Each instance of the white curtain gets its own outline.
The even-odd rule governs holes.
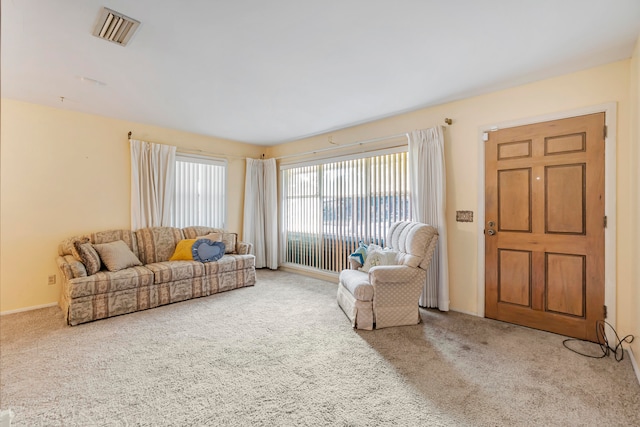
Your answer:
[[[176,147],[136,140],[130,140],[131,164],[131,226],[133,230],[150,227],[171,225],[171,216],[175,186],[175,165]]]
[[[427,280],[420,299],[419,305],[423,307],[437,308],[443,311],[449,311],[449,289],[447,243],[447,234],[445,216],[445,200],[446,190],[443,129],[440,125],[433,128],[411,132],[409,136],[409,165],[412,201],[412,217],[414,221],[422,222],[437,227],[439,234],[438,244],[430,267],[427,273]]]
[[[256,268],[267,267],[271,269],[278,269],[278,263],[277,203],[277,172],[275,159],[260,160],[247,158],[245,186],[243,240],[253,244],[256,258]]]

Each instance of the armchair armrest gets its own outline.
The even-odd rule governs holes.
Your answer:
[[[418,305],[420,296],[426,280],[426,271],[420,268],[403,265],[395,265],[393,266],[380,266],[372,268],[369,273],[369,279],[374,288],[373,309],[375,314],[376,328],[382,328],[390,326],[411,325],[421,322]]]
[[[369,272],[369,280],[374,289],[374,305],[382,305],[391,304],[395,305],[414,304],[417,306],[418,299],[426,280],[426,271],[420,268],[415,268],[403,265],[393,265],[389,266],[379,266],[371,268]]]
[[[405,265],[384,265],[372,267],[369,272],[370,283],[374,284],[377,283],[404,283],[415,280],[424,275],[424,271],[419,268],[410,267]]]

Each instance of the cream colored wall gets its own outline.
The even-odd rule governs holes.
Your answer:
[[[245,156],[259,157],[263,151],[260,147],[152,126],[3,99],[1,105],[0,288],[0,311],[4,312],[52,303],[58,301],[60,277],[55,263],[58,241],[76,234],[108,229],[130,227],[130,163],[127,133],[132,130],[134,138],[179,146],[178,150],[202,150],[229,155],[228,183],[228,229],[242,233]],[[57,283],[54,287],[47,284],[48,275],[57,274]]]
[[[478,210],[478,130],[487,125],[582,108],[614,101],[618,104],[617,141],[617,304],[617,325],[620,334],[632,333],[638,337],[633,347],[637,359],[640,354],[640,269],[636,260],[640,258],[640,228],[635,224],[640,215],[639,187],[638,108],[639,97],[638,52],[637,46],[632,60],[622,61],[576,73],[421,110],[303,140],[267,148],[216,139],[178,131],[3,99],[1,104],[0,311],[4,312],[56,302],[60,286],[47,286],[47,276],[58,273],[54,261],[57,242],[70,235],[109,228],[129,227],[129,154],[126,133],[133,130],[134,138],[176,145],[185,150],[202,150],[229,155],[229,187],[228,229],[241,232],[242,220],[245,156],[256,157],[265,152],[267,158],[330,147],[328,137],[340,145],[442,124],[445,117],[452,117],[455,123],[445,131],[447,167],[447,211],[449,238],[451,308],[462,312],[477,313],[477,223],[455,223],[455,210]]]
[[[271,147],[267,153],[267,157],[275,157],[330,147],[329,135],[334,143],[345,144],[443,124],[445,116],[453,119],[453,125],[447,127],[445,133],[447,180],[447,205],[446,210],[448,233],[451,310],[477,314],[478,284],[477,246],[479,237],[477,223],[459,223],[455,221],[455,210],[473,210],[477,219],[478,203],[479,129],[492,124],[517,120],[614,102],[618,105],[617,140],[617,227],[617,302],[618,306],[617,325],[620,333],[634,332],[633,318],[639,307],[633,285],[633,265],[637,263],[632,257],[631,250],[633,240],[629,231],[639,216],[632,213],[629,198],[631,180],[637,179],[631,162],[629,69],[630,61],[626,60],[588,70],[442,105],[436,106],[311,138]]]
[[[629,300],[633,301],[631,306],[634,310],[630,313],[633,326],[629,332],[635,336],[635,340],[631,345],[638,366],[640,367],[640,264],[637,260],[640,260],[640,180],[640,38],[639,36],[631,61],[630,91],[631,101],[631,145],[634,151],[630,157],[632,170],[635,170],[635,177],[631,178],[629,196],[632,201],[632,210],[631,215],[633,228],[633,245],[631,258],[635,267],[634,275],[630,281],[631,287],[635,294],[629,295]]]

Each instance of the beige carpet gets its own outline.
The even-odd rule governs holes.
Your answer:
[[[619,363],[612,358],[597,360],[580,356],[564,349],[561,336],[453,312],[422,311],[422,325],[370,331],[354,331],[335,301],[336,285],[290,273],[259,271],[257,286],[73,327],[65,327],[59,309],[51,308],[1,317],[0,408],[15,411],[14,426],[251,426],[334,426],[495,426],[640,425],[640,388],[628,357]]]

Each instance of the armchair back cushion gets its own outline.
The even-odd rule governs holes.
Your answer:
[[[399,265],[405,265],[414,268],[420,267],[425,258],[432,255],[435,248],[435,241],[438,239],[432,239],[437,233],[436,228],[422,223],[406,221],[393,223],[388,232],[386,243],[388,246],[399,252],[397,260]]]

